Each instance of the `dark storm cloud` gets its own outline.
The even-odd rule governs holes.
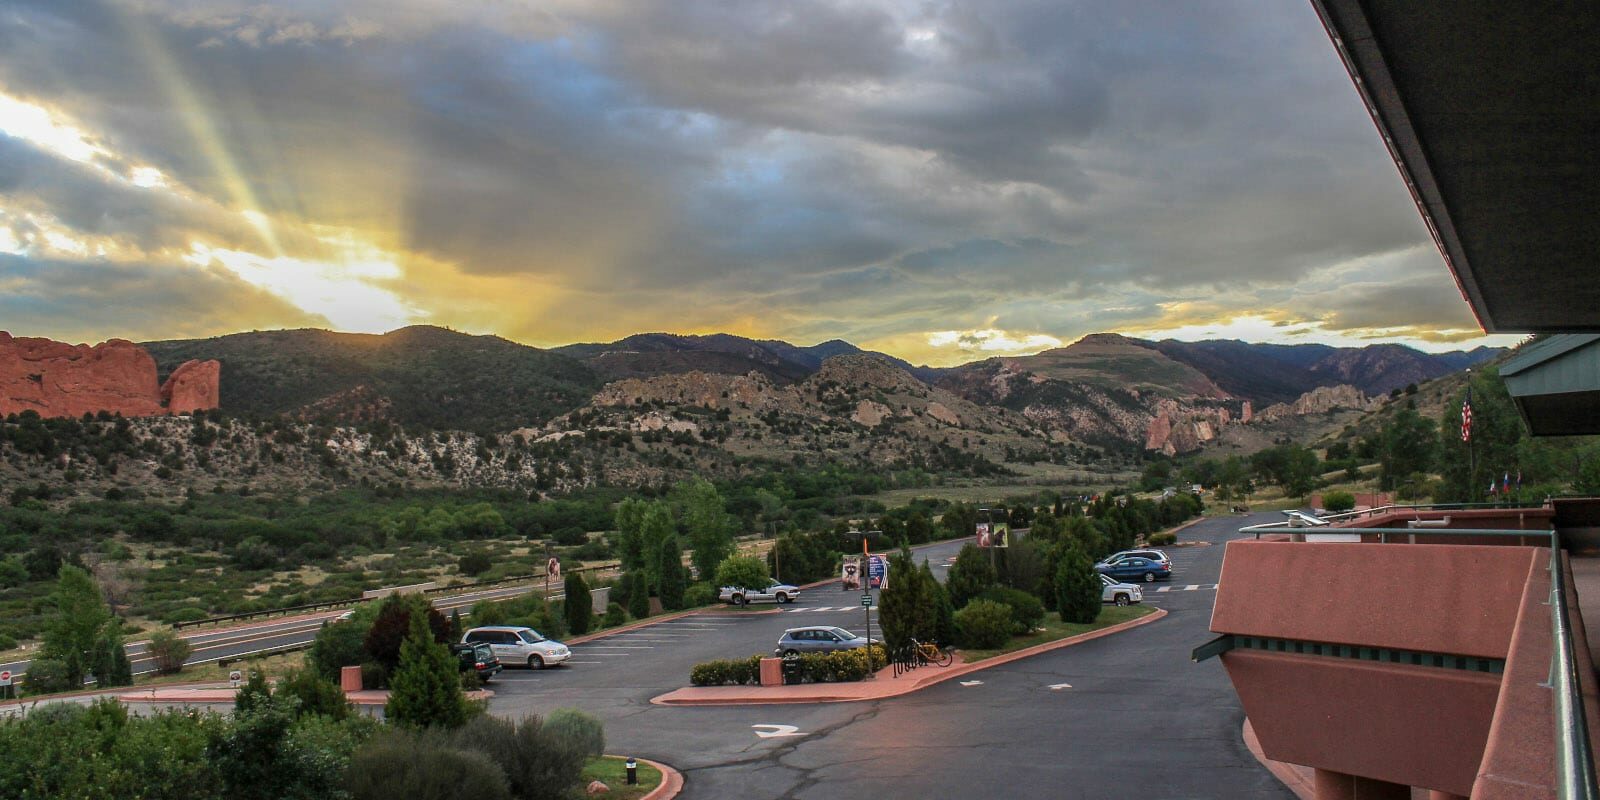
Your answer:
[[[714,2],[289,2],[267,5],[219,0],[60,2],[14,2],[0,16],[0,89],[56,105],[98,133],[121,158],[155,165],[226,208],[252,202],[273,218],[387,233],[401,246],[481,276],[541,275],[586,292],[700,291],[732,309],[777,302],[795,331],[839,323],[838,336],[868,329],[859,308],[879,309],[872,331],[1021,326],[1062,335],[1133,321],[1165,300],[1217,295],[1241,310],[1290,302],[1313,277],[1351,261],[1415,249],[1427,236],[1312,10],[1303,4],[1119,2],[784,3]],[[76,228],[114,225],[121,235],[167,246],[207,220],[192,209],[133,208],[115,197],[88,199],[97,176],[85,172],[34,184],[30,197]],[[1435,257],[1411,295],[1377,292],[1333,317],[1342,326],[1376,325],[1434,287],[1442,321],[1457,297]]]

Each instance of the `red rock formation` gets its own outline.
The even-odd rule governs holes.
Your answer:
[[[219,407],[220,375],[221,366],[219,361],[213,360],[200,361],[192,360],[184,363],[174,370],[160,389],[161,400],[167,411],[174,413],[188,413],[198,410],[212,409]]]
[[[165,413],[162,388],[157,384],[155,360],[141,347],[126,340],[112,339],[95,346],[66,344],[42,338],[16,337],[0,330],[0,415],[32,410],[45,417],[75,417],[105,411],[131,416],[150,416]],[[191,362],[180,367],[173,377],[185,376],[177,382],[168,380],[186,411],[217,406],[219,367],[215,362]]]

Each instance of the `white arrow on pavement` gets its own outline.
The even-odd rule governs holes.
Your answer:
[[[756,729],[756,735],[761,738],[771,738],[806,735],[799,732],[797,727],[790,725],[768,724],[756,724],[751,726],[752,729]],[[769,730],[759,730],[761,729],[771,729]]]
[[[980,680],[972,680],[970,681],[962,681],[959,683],[963,686],[968,687],[979,685],[982,685],[984,682]]]
[[[1071,684],[1065,683],[1061,683],[1057,684],[1049,685],[1048,689],[1059,691],[1059,690],[1072,688]]]

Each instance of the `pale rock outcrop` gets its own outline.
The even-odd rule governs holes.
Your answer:
[[[929,403],[926,409],[927,415],[941,422],[954,427],[960,427],[962,423],[960,418],[957,414],[942,403],[935,401]]]
[[[852,416],[852,421],[867,427],[876,427],[885,419],[893,415],[892,410],[883,404],[870,400],[861,400],[858,404],[856,410]]]

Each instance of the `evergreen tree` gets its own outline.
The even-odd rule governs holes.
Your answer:
[[[883,631],[884,642],[892,653],[908,645],[911,638],[919,636],[918,617],[924,600],[922,585],[908,549],[903,548],[900,552],[891,555],[889,560],[890,578],[888,586],[880,591],[878,618]]]
[[[132,666],[127,656],[119,618],[113,617],[103,625],[95,643],[94,656],[91,667],[98,687],[128,686],[133,684]]]
[[[615,524],[618,530],[618,556],[624,571],[642,568],[647,564],[643,526],[643,517],[650,504],[642,499],[630,497],[624,499],[618,506],[615,516]]]
[[[636,619],[646,619],[650,614],[650,607],[649,603],[650,591],[647,577],[641,568],[624,574],[623,579],[624,584],[627,588],[627,606],[629,615]]]
[[[1434,499],[1439,502],[1470,502],[1496,499],[1485,497],[1486,488],[1492,479],[1498,488],[1507,474],[1514,477],[1524,469],[1521,444],[1526,435],[1523,424],[1495,367],[1490,367],[1481,372],[1474,372],[1471,381],[1472,400],[1471,453],[1469,458],[1469,443],[1461,440],[1461,393],[1446,404],[1440,419],[1437,450],[1437,465],[1441,480]],[[1477,467],[1477,476],[1470,474],[1474,460]],[[1541,470],[1529,469],[1530,477]]]
[[[65,665],[65,679],[72,688],[82,687],[94,664],[97,642],[112,616],[95,581],[85,570],[75,566],[64,565],[59,568],[57,585],[50,598],[55,614],[45,629],[41,651],[41,658],[58,660]]]
[[[998,582],[996,570],[990,562],[990,556],[981,549],[970,543],[963,546],[955,562],[949,570],[947,586],[952,604],[957,608],[963,607],[971,599],[979,595]]]
[[[658,546],[656,562],[657,593],[665,610],[677,610],[682,608],[686,582],[685,568],[682,563],[682,552],[675,534],[662,539]]]
[[[260,670],[250,669],[245,684],[236,694],[235,701],[235,715],[242,715],[268,706],[271,701],[271,689],[267,682],[264,674]]]
[[[1085,624],[1093,622],[1100,614],[1102,599],[1102,584],[1089,557],[1076,547],[1067,546],[1060,555],[1056,577],[1057,605],[1063,622]]]
[[[385,710],[385,717],[394,724],[418,728],[433,726],[455,728],[464,723],[469,715],[469,708],[461,689],[458,665],[446,646],[436,642],[423,615],[412,615],[410,622],[410,630],[401,647],[399,664],[390,681],[391,691]]]
[[[919,571],[920,580],[925,588],[925,594],[930,598],[931,624],[919,631],[918,639],[944,645],[954,644],[956,632],[954,622],[954,608],[948,593],[944,586],[939,583],[933,574],[929,563],[924,560]]]
[[[642,514],[640,527],[644,567],[647,571],[647,584],[653,589],[660,584],[660,554],[663,547],[670,539],[677,548],[677,532],[671,508],[668,504],[660,501],[649,503]]]
[[[696,477],[677,484],[673,493],[675,501],[681,505],[683,511],[681,519],[688,535],[697,580],[709,580],[722,562],[733,550],[733,523],[726,511],[724,500],[713,484],[702,478]]]
[[[581,573],[569,572],[565,578],[564,591],[565,595],[564,606],[569,634],[576,636],[584,634],[591,630],[593,618],[591,598],[589,588]]]
[[[1380,488],[1387,490],[1401,489],[1410,494],[1415,481],[1432,466],[1437,443],[1433,424],[1418,414],[1414,407],[1407,406],[1400,410],[1383,430],[1380,437]],[[1459,405],[1457,405],[1457,431],[1459,435]]]

